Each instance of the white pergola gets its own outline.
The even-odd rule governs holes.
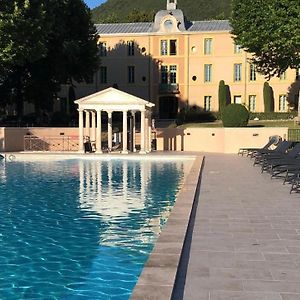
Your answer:
[[[122,112],[123,116],[122,153],[128,153],[128,139],[127,135],[128,127],[127,125],[128,113],[131,113],[132,117],[131,127],[130,129],[133,134],[132,141],[132,147],[135,152],[135,135],[136,131],[135,118],[135,113],[140,112],[141,116],[140,137],[140,149],[139,153],[144,154],[151,151],[151,143],[152,123],[151,116],[153,103],[129,94],[111,87],[77,100],[74,102],[78,104],[79,118],[79,152],[84,152],[84,137],[86,136],[95,141],[96,153],[102,153],[102,131],[101,124],[102,124],[101,115],[102,111],[107,113],[108,127],[108,149],[112,150],[112,143],[113,131],[112,116],[113,112]],[[85,115],[85,125],[84,122],[84,113]]]

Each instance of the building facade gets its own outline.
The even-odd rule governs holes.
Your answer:
[[[224,80],[229,89],[232,103],[243,103],[251,112],[264,112],[263,95],[263,86],[266,79],[256,71],[254,66],[250,62],[251,55],[235,44],[232,38],[229,21],[225,20],[199,21],[191,22],[186,19],[182,11],[177,8],[177,1],[168,1],[166,9],[157,12],[153,23],[100,24],[96,25],[99,38],[99,54],[101,58],[101,65],[99,70],[94,76],[93,81],[87,84],[78,84],[75,91],[77,98],[99,91],[111,86],[155,103],[155,114],[159,119],[174,119],[181,108],[191,107],[208,111],[218,111],[218,89],[220,80]],[[279,78],[272,78],[269,83],[273,90],[274,98],[274,111],[279,112],[285,112],[293,108],[288,105],[287,98],[289,89],[299,75],[299,70],[288,70]],[[63,92],[68,93],[65,86]]]

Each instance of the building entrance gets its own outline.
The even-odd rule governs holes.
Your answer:
[[[171,96],[165,96],[159,98],[159,118],[162,119],[174,119],[177,117],[178,109],[178,101],[177,97]]]

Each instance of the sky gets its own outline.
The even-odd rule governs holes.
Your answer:
[[[84,0],[84,1],[88,6],[88,7],[92,9],[96,7],[105,2],[107,1],[105,0]]]

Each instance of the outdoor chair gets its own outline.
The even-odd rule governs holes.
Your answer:
[[[296,173],[295,173],[291,181],[291,185],[290,194],[293,192],[297,192],[296,193],[300,192],[300,171]]]
[[[281,139],[282,138],[277,135],[270,137],[268,143],[267,143],[261,148],[240,148],[238,152],[238,156],[239,155],[245,156],[243,155],[251,156],[257,151],[265,149],[263,150],[271,149],[269,148],[273,145],[279,144],[278,143]]]
[[[287,165],[295,164],[297,161],[300,162],[299,156],[300,150],[300,143],[297,143],[297,144],[293,146],[293,148],[286,153],[282,154],[275,155],[265,156],[263,161],[262,164],[261,170],[262,172],[266,171],[270,171],[272,174],[272,170],[276,167]]]
[[[253,165],[261,165],[263,164],[265,159],[268,158],[281,158],[284,153],[291,147],[292,143],[293,142],[287,141],[281,141],[275,149],[271,150],[267,149],[263,149],[255,152]]]

